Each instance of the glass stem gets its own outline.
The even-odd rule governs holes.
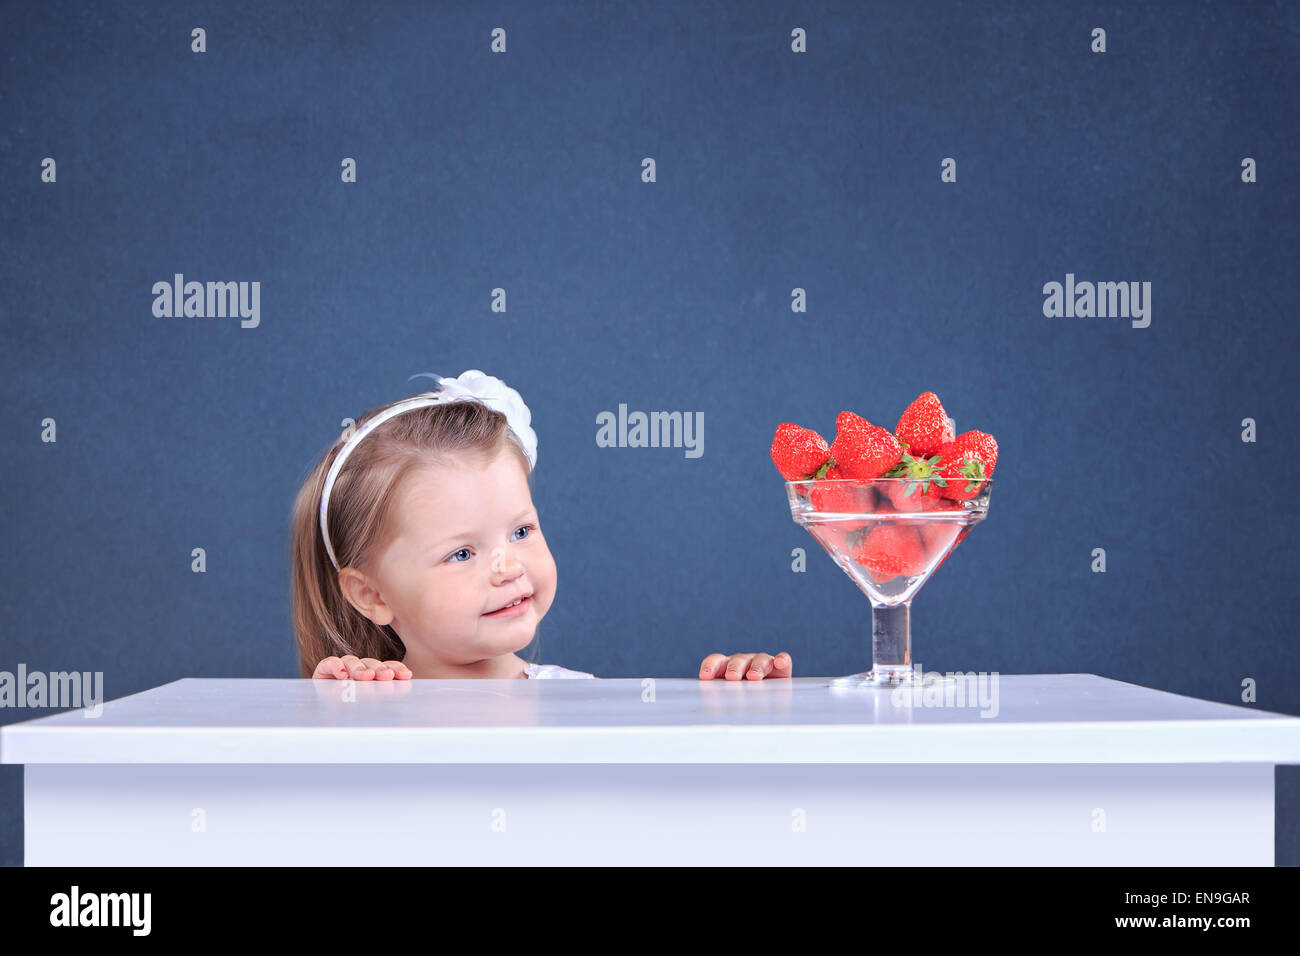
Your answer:
[[[873,628],[873,673],[876,683],[895,683],[908,680],[913,676],[910,649],[910,602],[893,606],[873,606],[872,616]]]

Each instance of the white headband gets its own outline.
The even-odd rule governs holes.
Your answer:
[[[465,400],[476,401],[504,414],[511,430],[523,446],[531,467],[535,467],[537,456],[537,436],[530,426],[531,413],[519,393],[499,379],[475,369],[466,371],[454,379],[434,375],[438,382],[437,390],[421,394],[397,403],[367,421],[349,438],[333,461],[323,488],[319,513],[321,534],[331,561],[337,571],[340,567],[331,543],[327,526],[327,512],[330,493],[345,460],[361,441],[379,425],[400,413],[422,407]]]

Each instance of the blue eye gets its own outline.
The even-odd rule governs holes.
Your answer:
[[[457,550],[447,557],[447,561],[453,563],[463,563],[468,560],[472,553],[470,548],[466,547]],[[531,524],[518,527],[510,540],[522,540],[527,537],[527,534],[521,537],[517,535],[521,531],[527,532],[532,530],[536,530],[536,525]],[[462,554],[467,556],[463,558],[457,558]]]

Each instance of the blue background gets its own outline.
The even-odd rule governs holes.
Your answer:
[[[870,663],[868,601],[794,523],[767,450],[777,423],[792,420],[830,436],[842,408],[889,427],[920,391],[937,391],[959,428],[993,432],[1002,450],[989,515],[914,602],[914,658],[929,670],[1089,673],[1236,704],[1244,678],[1258,682],[1257,708],[1300,714],[1294,486],[1297,257],[1300,6],[1277,3],[856,3],[66,4],[8,3],[0,13],[4,429],[3,669],[103,671],[108,699],[185,677],[298,677],[289,611],[287,517],[300,482],[349,417],[430,386],[412,375],[480,368],[520,389],[540,439],[534,496],[560,573],[556,602],[540,628],[541,660],[606,676],[692,676],[710,651],[790,651],[797,676],[846,674]],[[618,407],[705,413],[704,456],[687,460],[682,449],[597,448],[595,416]],[[182,272],[187,280],[261,282],[260,327],[231,318],[154,318],[152,285]],[[1152,282],[1151,321],[1043,317],[1043,284],[1077,280]],[[1300,864],[1300,767],[1278,769],[1277,862]],[[0,863],[21,863],[21,767],[0,766]],[[507,29],[507,54],[488,52],[494,27]],[[358,160],[358,182],[340,183],[342,158]],[[207,29],[207,53],[189,51],[193,26]],[[807,29],[807,54],[790,52],[792,28]],[[1089,51],[1095,26],[1107,29],[1108,53]],[[1244,156],[1257,159],[1258,183],[1240,181]],[[39,180],[44,157],[58,161],[57,184]],[[943,158],[957,159],[957,183],[939,181]],[[794,547],[808,548],[807,573],[791,572]],[[58,443],[39,440],[45,417],[58,421]],[[490,311],[493,288],[507,289],[508,312]],[[791,289],[806,289],[807,313],[791,312]],[[191,573],[193,547],[206,549],[207,573]],[[1245,417],[1257,420],[1258,442],[1240,440]],[[1107,573],[1089,570],[1096,547],[1106,548]],[[640,181],[645,156],[657,161],[657,182]],[[43,715],[10,709],[3,722]]]

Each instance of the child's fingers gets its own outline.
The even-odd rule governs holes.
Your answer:
[[[763,679],[769,676],[782,677],[792,676],[793,666],[792,659],[788,653],[782,652],[774,657],[765,653],[748,654],[740,653],[730,655],[715,653],[707,656],[701,666],[700,679],[714,679],[722,676],[729,680],[752,679]]]
[[[396,673],[392,666],[392,662],[383,662],[375,660],[371,666],[372,669],[375,673],[375,680],[387,681],[395,679]]]
[[[732,654],[726,669],[725,675],[727,680],[738,680],[742,679],[751,661],[755,655],[747,653]]]
[[[728,660],[727,655],[719,653],[714,653],[707,656],[702,663],[700,673],[700,679],[705,680],[709,680],[714,679],[722,665]]]
[[[355,680],[369,680],[373,678],[373,673],[362,660],[353,655],[344,655],[341,660],[348,673],[348,676]]]
[[[322,660],[318,664],[313,674],[313,679],[334,679],[346,673],[339,658],[336,655]]]
[[[387,680],[400,679],[407,680],[412,679],[413,675],[410,669],[400,661],[380,661],[374,658],[359,658],[354,655],[343,655],[342,657],[334,656],[324,659],[318,665],[312,677],[322,679]]]
[[[380,673],[385,667],[379,660],[371,657],[360,658],[360,663],[364,666],[365,670],[362,679],[376,680],[381,679],[391,679],[391,674],[386,678],[381,678]]]
[[[753,658],[745,674],[746,678],[752,680],[760,680],[766,677],[772,668],[772,663],[773,659],[771,655],[764,653],[757,653]]]
[[[368,668],[372,675],[372,680],[391,680],[393,676],[392,670],[386,663],[374,658],[362,658],[362,663]]]

